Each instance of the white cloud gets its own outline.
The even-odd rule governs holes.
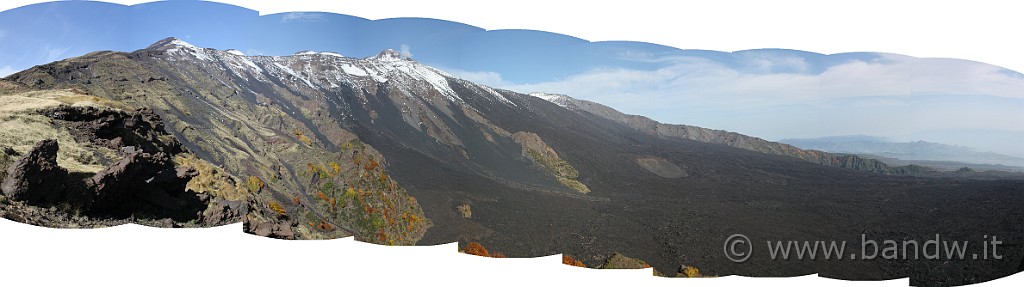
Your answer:
[[[406,58],[411,58],[414,56],[413,55],[410,50],[410,48],[409,46],[405,44],[401,44],[400,47],[400,52],[399,50],[400,55]]]
[[[456,77],[476,83],[492,87],[500,87],[513,86],[514,84],[503,79],[500,73],[489,71],[481,71],[479,72],[467,71],[451,68],[438,68]]]
[[[808,64],[802,60],[784,59],[774,61],[760,60],[750,61],[751,65],[758,66],[757,71],[740,71],[703,58],[677,58],[675,64],[655,70],[621,69],[595,69],[557,81],[529,84],[511,85],[503,87],[523,92],[539,91],[571,94],[581,98],[599,99],[624,94],[635,94],[650,98],[664,98],[685,99],[701,102],[730,102],[754,100],[777,101],[808,101],[835,98],[869,96],[903,96],[929,94],[987,95],[1020,99],[1024,99],[1024,77],[1014,76],[995,66],[961,60],[923,59],[885,55],[884,60],[872,62],[852,61],[830,67],[820,74],[788,73],[763,73],[764,69],[773,70],[781,66],[800,71],[807,70]]]
[[[1024,124],[1019,115],[1024,108],[1024,76],[987,64],[952,59],[923,59],[894,55],[881,55],[880,59],[872,61],[853,60],[826,68],[819,74],[807,73],[811,66],[804,59],[760,57],[743,58],[735,68],[705,58],[691,57],[675,57],[663,68],[651,70],[616,68],[594,69],[555,81],[525,84],[503,81],[498,73],[456,71],[451,73],[464,78],[523,93],[536,92],[560,93],[605,104],[624,112],[645,115],[664,122],[731,130],[765,138],[804,137],[850,134],[891,135],[955,126],[959,128],[990,128],[1024,131]],[[632,55],[642,59],[669,61],[649,55]],[[784,73],[770,72],[779,70],[793,71]]]
[[[769,51],[749,51],[741,53],[738,60],[743,67],[745,72],[762,73],[804,73],[809,71],[811,65],[802,57]]]
[[[18,71],[12,67],[8,65],[0,67],[0,78],[5,77]]]
[[[282,23],[295,22],[318,22],[324,20],[324,13],[295,12],[291,12],[289,13],[283,13],[281,20]]]
[[[46,53],[46,58],[45,62],[47,63],[55,61],[64,59],[63,55],[69,50],[70,50],[71,46],[53,48],[48,45],[45,49]]]

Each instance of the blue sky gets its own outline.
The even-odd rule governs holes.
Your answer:
[[[405,18],[372,21],[352,16],[315,12],[260,15],[255,11],[224,4],[195,1],[167,1],[130,6],[74,1],[32,5],[0,13],[0,76],[42,64],[99,50],[133,51],[172,35],[198,46],[222,49],[237,49],[251,55],[288,55],[301,50],[330,51],[353,57],[369,57],[384,49],[396,49],[427,65],[438,67],[456,76],[500,88],[524,92],[560,93],[605,104],[628,113],[645,115],[660,121],[735,131],[772,140],[787,138],[861,134],[887,137],[898,140],[935,140],[1024,156],[1024,75],[977,62],[946,59],[920,59],[893,54],[857,53],[826,55],[791,50],[769,49],[728,53],[676,48],[636,42],[591,42],[565,35],[525,30],[487,30],[459,23],[431,19]],[[984,137],[977,134],[993,134],[1001,137]]]

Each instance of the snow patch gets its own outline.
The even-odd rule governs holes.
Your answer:
[[[369,75],[366,70],[363,69],[346,63],[347,64],[341,64],[340,66],[343,71],[347,74],[356,76],[365,77]]]
[[[246,56],[244,53],[238,50],[234,49],[230,49],[225,51],[226,53],[238,56]]]
[[[308,80],[304,77],[301,76],[294,71],[290,68],[288,67],[275,62],[276,63],[272,63],[286,73],[294,77],[299,79],[305,83],[310,87],[315,89],[316,87]]]
[[[539,98],[563,107],[567,107],[567,102],[568,98],[564,95],[551,94],[541,93],[535,92],[528,95]]]
[[[191,44],[176,38],[169,42],[170,45],[189,48],[194,49],[200,49],[200,48]]]
[[[200,48],[183,41],[175,39],[168,43],[176,47],[172,48],[166,50],[167,53],[187,55],[190,55],[198,59],[203,61],[212,62],[214,59],[207,53],[205,48]]]
[[[498,100],[514,106],[518,106],[517,105],[493,89],[489,87],[484,85],[480,85],[476,84],[476,85],[492,95]]]

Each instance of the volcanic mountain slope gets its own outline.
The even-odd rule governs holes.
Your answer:
[[[173,38],[132,53],[99,52],[26,70],[5,79],[34,90],[77,89],[88,95],[135,107],[148,107],[161,116],[168,132],[199,158],[221,167],[233,177],[245,179],[250,195],[246,229],[255,234],[283,238],[331,238],[353,234],[361,240],[385,244],[431,244],[474,241],[512,257],[541,256],[565,252],[588,266],[600,266],[617,253],[649,263],[663,274],[676,274],[681,266],[698,266],[703,274],[777,276],[812,274],[851,279],[882,279],[912,276],[916,284],[959,284],[995,278],[1014,273],[1022,254],[1020,245],[1005,247],[1005,260],[937,262],[896,260],[835,261],[776,261],[761,255],[739,265],[722,256],[722,240],[741,232],[756,240],[859,240],[862,234],[883,239],[930,238],[936,233],[963,240],[982,238],[981,234],[998,234],[1008,242],[1022,241],[1024,186],[1021,181],[945,179],[886,176],[884,166],[824,156],[828,163],[849,161],[867,172],[821,165],[823,156],[815,163],[779,152],[772,154],[729,146],[747,138],[737,135],[716,141],[648,132],[629,123],[564,107],[533,96],[493,89],[462,80],[388,51],[365,60],[311,52],[282,57],[254,56],[197,47]]]
[[[809,149],[801,149],[788,144],[769,141],[728,131],[709,129],[695,126],[667,124],[658,122],[643,116],[625,114],[606,106],[593,102],[573,98],[566,95],[538,93],[534,93],[530,95],[541,98],[571,110],[597,116],[627,126],[643,133],[672,138],[686,139],[710,143],[721,144],[739,148],[768,154],[789,156],[824,165],[889,175],[910,175],[934,172],[934,170],[919,166],[909,166],[891,167],[882,162],[850,154],[832,153]]]
[[[133,53],[99,52],[34,68],[8,78],[38,89],[76,88],[87,94],[127,106],[147,107],[159,113],[167,124],[166,129],[200,160],[222,168],[233,177],[240,179],[249,198],[249,211],[246,217],[247,232],[282,238],[335,238],[354,234],[367,241],[382,243],[409,244],[416,242],[430,224],[415,201],[385,172],[386,161],[372,148],[359,141],[356,136],[342,128],[339,119],[345,116],[332,93],[310,86],[289,67],[291,58],[259,58],[262,68],[247,57],[228,52],[196,47],[176,39],[168,39]],[[337,58],[333,55],[319,54],[314,56]]]

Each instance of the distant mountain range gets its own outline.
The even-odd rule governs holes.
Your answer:
[[[1024,158],[990,152],[978,151],[972,148],[961,146],[922,141],[904,142],[894,142],[884,138],[860,135],[852,136],[839,136],[804,139],[784,139],[779,141],[804,149],[819,150],[829,152],[870,155],[879,158],[892,158],[904,161],[921,161],[944,162],[948,165],[954,162],[977,165],[993,165],[989,168],[998,169],[1000,164],[1005,169],[1024,169]]]
[[[66,227],[115,225],[132,222],[158,226],[214,226],[241,219],[247,233],[282,239],[328,239],[352,236],[362,241],[388,245],[439,244],[457,241],[467,253],[529,257],[565,253],[564,262],[579,266],[608,266],[610,262],[630,262],[629,266],[653,266],[658,274],[788,276],[817,273],[834,278],[879,280],[910,276],[917,285],[966,284],[1016,273],[1016,262],[942,261],[783,261],[757,255],[741,265],[722,255],[722,241],[739,232],[757,240],[813,238],[856,240],[863,234],[885,238],[922,238],[939,233],[982,239],[983,234],[1006,234],[1009,243],[1022,237],[1024,186],[1018,178],[979,178],[969,171],[943,173],[921,165],[893,166],[860,155],[810,150],[727,131],[663,123],[564,95],[526,94],[493,88],[461,79],[387,49],[368,58],[353,58],[334,53],[305,51],[287,56],[249,56],[237,51],[199,47],[170,37],[133,52],[100,51],[27,69],[0,80],[0,164],[6,167],[0,216],[31,224]],[[1008,245],[1006,255],[1019,259],[1024,249]],[[41,180],[39,174],[54,174],[62,180]]]

